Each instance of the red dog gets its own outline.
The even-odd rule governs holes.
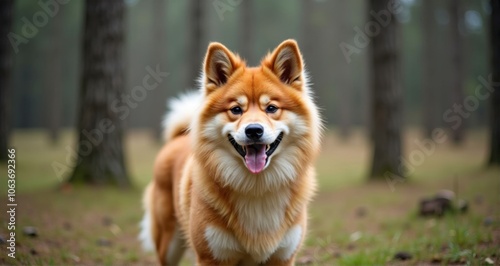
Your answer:
[[[305,75],[302,57],[295,40],[286,40],[265,57],[259,67],[247,67],[241,59],[219,43],[210,44],[205,59],[201,91],[183,96],[171,103],[172,109],[165,122],[167,143],[158,155],[154,170],[154,178],[145,191],[145,215],[143,220],[141,237],[149,247],[155,247],[160,264],[177,264],[187,246],[195,250],[198,265],[237,265],[243,263],[256,263],[272,265],[292,265],[297,252],[304,238],[307,226],[307,207],[315,188],[314,158],[319,154],[321,127],[321,120]]]

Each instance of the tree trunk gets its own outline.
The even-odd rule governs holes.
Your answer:
[[[318,106],[326,106],[328,97],[332,90],[324,85],[323,81],[326,79],[330,79],[330,77],[321,78],[325,67],[322,61],[323,57],[333,56],[331,50],[329,54],[317,52],[319,49],[317,40],[321,39],[325,37],[319,33],[320,25],[315,20],[315,18],[318,13],[319,7],[317,6],[323,4],[316,1],[308,0],[300,1],[300,14],[299,14],[301,22],[300,24],[301,28],[299,34],[301,50],[305,61],[306,69],[309,75],[309,82],[314,88]],[[323,112],[322,117],[327,125],[332,120],[332,112]]]
[[[493,84],[492,85],[494,89],[491,94],[491,121],[490,148],[489,165],[500,165],[500,2],[497,0],[490,0],[492,11],[490,17],[491,21],[490,28],[490,39],[492,55],[491,58],[491,63]]]
[[[335,97],[337,110],[336,111],[338,115],[339,134],[343,139],[347,139],[351,134],[352,113],[351,106],[351,96],[354,89],[352,85],[351,70],[350,64],[345,59],[341,50],[336,47],[334,49],[336,65],[336,70],[333,74],[335,81],[337,94]],[[350,20],[351,16],[349,11],[351,3],[349,0],[340,0],[333,2],[336,4],[332,12],[336,12],[339,16],[334,16],[331,22],[335,31],[333,34],[337,34],[337,37],[344,39],[348,38],[350,35],[352,30]]]
[[[438,126],[437,119],[441,117],[436,112],[436,103],[437,93],[439,90],[439,80],[437,75],[439,75],[439,66],[436,57],[437,57],[436,50],[436,44],[432,41],[437,39],[436,32],[436,28],[437,26],[435,22],[434,15],[435,1],[422,1],[422,33],[424,41],[423,44],[423,71],[422,69],[423,76],[422,83],[423,87],[422,90],[423,94],[422,100],[424,104],[421,105],[423,110],[422,115],[424,134],[426,138],[432,138],[432,131]]]
[[[78,124],[79,139],[78,144],[78,160],[69,181],[75,183],[108,184],[123,186],[129,186],[130,184],[124,162],[123,145],[123,119],[118,115],[123,114],[112,107],[119,102],[124,92],[124,72],[123,54],[124,32],[124,16],[125,8],[123,0],[104,1],[100,0],[86,0],[83,44],[83,72],[80,91],[80,98]],[[122,107],[127,106],[122,102]]]
[[[7,150],[9,146],[10,124],[10,115],[9,111],[11,98],[10,93],[11,86],[12,54],[13,49],[10,44],[8,37],[7,39],[8,34],[11,30],[12,22],[13,0],[2,0],[0,3],[0,36],[2,36],[0,42],[0,161],[6,161],[8,158]]]
[[[312,60],[313,54],[314,53],[313,48],[313,34],[314,28],[312,24],[311,16],[313,11],[312,5],[315,4],[311,1],[306,0],[299,2],[301,3],[300,7],[300,17],[301,21],[300,25],[303,27],[300,30],[300,37],[302,52],[304,54],[304,58],[309,59],[307,60]]]
[[[240,38],[241,46],[240,44],[241,50],[241,55],[252,65],[254,61],[252,48],[254,43],[253,41],[252,28],[253,23],[252,19],[253,11],[253,1],[249,0],[243,0],[241,5],[242,5],[240,9],[242,13],[240,16],[241,33]]]
[[[50,64],[47,69],[47,76],[45,77],[47,86],[47,98],[46,102],[48,103],[46,111],[46,119],[49,138],[52,144],[56,144],[59,139],[59,135],[62,111],[62,94],[63,74],[62,76],[63,69],[62,65],[63,65],[61,53],[65,50],[61,48],[62,38],[62,26],[64,22],[62,12],[63,8],[61,8],[58,14],[55,15],[51,24],[51,33],[52,41],[50,45],[50,52],[48,53]]]
[[[371,38],[370,49],[371,71],[370,75],[371,83],[372,115],[372,133],[374,145],[374,149],[370,179],[387,178],[387,175],[394,175],[403,176],[401,161],[401,137],[402,115],[402,98],[400,66],[399,29],[399,25],[394,15],[390,13],[391,18],[388,24],[383,26],[379,24],[380,28],[380,32]],[[387,8],[389,0],[370,0],[370,5],[369,9],[378,12]]]
[[[190,2],[189,14],[190,20],[191,25],[189,31],[191,35],[190,41],[188,42],[189,48],[187,52],[189,61],[188,64],[188,70],[186,80],[186,86],[191,87],[195,84],[194,80],[197,80],[200,75],[203,57],[202,56],[202,51],[206,44],[202,43],[203,39],[202,35],[203,11],[202,5],[204,1],[202,0],[189,0]]]
[[[166,19],[166,1],[162,0],[155,0],[152,6],[154,8],[153,12],[154,20],[154,31],[152,43],[154,44],[154,60],[160,61],[154,63],[159,63],[161,69],[166,69],[167,60],[166,57]],[[163,129],[162,124],[162,119],[166,111],[166,107],[167,89],[165,84],[159,84],[155,92],[153,113],[152,116],[155,117],[154,122],[154,139],[161,142]]]
[[[464,101],[463,78],[464,74],[463,67],[463,57],[462,50],[463,40],[460,32],[461,24],[461,20],[460,18],[462,14],[461,9],[461,0],[450,0],[449,5],[450,12],[451,36],[451,41],[450,46],[452,62],[451,67],[452,72],[451,77],[452,95],[453,103],[460,103]],[[463,119],[461,125],[457,128],[452,130],[451,132],[453,143],[458,144],[462,142],[464,137],[465,121]]]

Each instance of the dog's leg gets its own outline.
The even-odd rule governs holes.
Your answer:
[[[305,234],[303,228],[307,228],[305,216],[301,219],[303,219],[302,224],[298,224],[290,228],[285,235],[281,241],[280,246],[271,257],[265,264],[268,265],[294,265],[294,261],[299,248],[303,240]]]
[[[182,235],[179,226],[176,221],[173,204],[173,196],[171,190],[155,186],[154,197],[153,212],[155,213],[153,221],[153,229],[154,239],[156,246],[157,257],[161,265],[177,265],[182,256],[185,246],[182,240]]]
[[[220,261],[212,258],[206,257],[198,257],[197,260],[197,266],[210,266],[219,265],[236,266],[238,265],[238,261],[234,260],[228,260]]]
[[[172,225],[169,224],[165,225],[165,224],[159,227],[158,230],[159,230],[155,240],[156,242],[156,246],[157,256],[159,261],[161,265],[172,265],[169,263],[169,258],[167,258],[169,247],[173,238],[175,230],[175,223]]]
[[[174,233],[170,242],[168,248],[166,255],[166,259],[167,265],[178,265],[186,249],[186,243],[182,234],[179,223],[178,225],[177,223]]]
[[[234,236],[219,228],[211,226],[191,226],[190,231],[191,242],[197,258],[197,265],[201,266],[224,265],[238,265],[240,257],[238,244]],[[206,218],[199,216],[191,216],[190,224],[200,225]],[[197,208],[201,208],[199,204]]]
[[[265,265],[276,266],[288,266],[295,265],[294,260],[295,262],[295,256],[292,256],[292,257],[286,260],[279,259],[274,257],[271,258],[263,264]]]

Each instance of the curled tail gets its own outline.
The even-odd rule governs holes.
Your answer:
[[[197,91],[194,91],[182,94],[178,97],[170,100],[168,103],[169,110],[165,116],[163,123],[164,132],[163,135],[164,138],[167,142],[179,136],[185,134],[189,131],[190,125],[196,110],[200,107],[202,100],[202,96],[201,92]]]

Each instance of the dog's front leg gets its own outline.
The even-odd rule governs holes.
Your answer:
[[[281,259],[276,257],[272,257],[267,261],[266,261],[265,265],[274,266],[290,266],[295,265],[295,255],[292,256],[292,257],[286,260]]]
[[[205,228],[201,227],[194,230],[194,234],[192,239],[197,258],[197,265],[237,265],[241,257],[240,251],[241,247],[232,234],[219,227],[211,225],[206,225]]]

